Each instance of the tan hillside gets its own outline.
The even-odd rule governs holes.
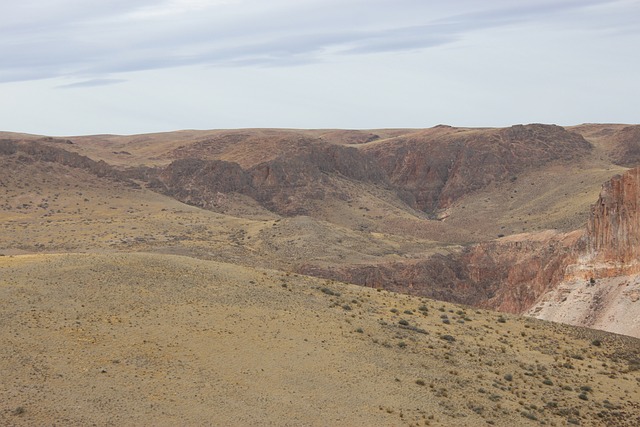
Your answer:
[[[633,157],[638,144],[636,126],[588,124],[569,128],[535,124],[499,129],[475,129],[440,126],[430,129],[331,130],[253,129],[173,132],[130,136],[104,135],[61,137],[0,133],[0,340],[0,425],[539,425],[638,425],[639,345],[635,338],[515,316],[521,314],[640,337],[637,318],[638,182]]]
[[[0,423],[4,425],[350,425],[505,425],[636,425],[638,421],[638,344],[636,340],[417,298],[268,270],[257,270],[180,256],[141,254],[68,254],[8,256],[0,257],[0,298],[11,303],[0,305],[0,333],[5,344],[0,349],[1,396]]]

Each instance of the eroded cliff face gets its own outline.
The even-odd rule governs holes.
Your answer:
[[[605,183],[597,203],[593,205],[586,235],[588,261],[623,264],[627,264],[640,258],[640,167],[630,170],[624,174],[613,177],[609,182]]]
[[[279,214],[287,216],[304,215],[308,214],[308,200],[323,200],[329,196],[345,199],[347,198],[342,189],[333,185],[333,177],[346,179],[384,186],[388,186],[387,176],[371,156],[354,148],[325,144],[307,145],[304,151],[295,155],[267,160],[245,170],[238,163],[226,161],[188,158],[176,160],[166,167],[151,170],[137,169],[135,175],[139,178],[146,176],[152,188],[186,203],[205,208],[215,210],[225,194],[236,193],[253,198],[264,207]]]
[[[548,313],[562,313],[573,309],[561,298],[549,298],[572,283],[589,284],[598,283],[605,284],[604,278],[628,277],[624,283],[631,283],[640,271],[638,260],[640,256],[640,168],[635,168],[605,183],[597,203],[593,205],[589,222],[584,229],[568,233],[549,231],[516,235],[467,247],[459,252],[448,255],[438,255],[418,261],[398,262],[373,266],[345,266],[327,269],[306,265],[300,270],[309,274],[347,281],[366,286],[386,288],[390,290],[513,313],[526,313],[543,318]],[[614,307],[624,302],[612,297],[607,299],[607,304],[589,303],[582,308],[583,313],[572,317],[578,325],[603,327],[606,321],[602,320],[598,323],[580,323],[582,319],[602,319],[605,312],[623,313]],[[627,295],[628,293],[608,293],[607,295]],[[546,304],[543,311],[540,304]],[[616,318],[615,323],[622,322]]]
[[[640,168],[635,168],[613,178],[604,184],[598,202],[592,206],[591,214],[584,235],[579,241],[582,245],[575,258],[564,270],[564,278],[538,299],[525,313],[536,318],[595,328],[640,337],[640,266],[638,261],[640,257]]]
[[[459,252],[448,255],[435,255],[423,260],[392,263],[372,266],[363,265],[322,268],[308,264],[300,268],[301,273],[344,281],[371,287],[379,288],[452,302],[513,313],[521,313],[527,310],[546,292],[563,280],[566,267],[575,261],[575,248],[579,246],[580,232],[566,234],[547,231],[540,233],[519,235],[471,246]]]

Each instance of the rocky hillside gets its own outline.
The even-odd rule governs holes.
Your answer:
[[[320,269],[307,266],[301,270],[310,274],[344,280],[354,283],[514,313],[525,313],[549,320],[556,320],[583,326],[596,327],[640,337],[640,324],[628,319],[629,313],[640,313],[640,309],[633,308],[640,294],[640,278],[638,274],[638,259],[640,255],[640,168],[635,168],[604,183],[599,199],[592,207],[590,218],[585,228],[570,233],[546,232],[511,236],[467,247],[460,252],[447,255],[437,255],[418,261],[389,263],[376,266],[351,266]]]
[[[535,124],[499,129],[469,129],[444,126],[421,130],[273,130],[191,131],[126,137],[103,135],[88,137],[52,138],[5,133],[0,141],[0,155],[4,173],[12,177],[21,169],[20,178],[2,180],[16,187],[7,192],[1,206],[14,222],[7,224],[8,242],[20,242],[20,248],[87,248],[98,243],[120,250],[136,247],[151,251],[169,251],[202,258],[265,266],[513,313],[523,313],[567,281],[611,278],[637,272],[634,262],[638,255],[638,171],[620,175],[605,186],[586,226],[581,227],[603,181],[632,163],[638,127],[621,125],[584,125],[568,129],[557,126]],[[69,180],[100,178],[100,191],[108,191],[111,181],[142,190],[138,196],[114,194],[84,208],[94,217],[74,219],[73,224],[86,224],[100,217],[114,221],[112,213],[126,205],[127,217],[114,219],[129,231],[102,238],[82,228],[92,242],[57,242],[57,238],[38,239],[53,219],[38,216],[36,207],[51,204],[54,198],[44,194],[41,186],[29,183],[30,175],[44,182],[53,170],[63,175],[66,189],[77,188],[75,193],[67,192],[45,215],[83,211],[73,198],[83,193],[82,200],[100,200],[98,189],[85,189]],[[179,234],[165,230],[171,222],[165,208],[136,212],[136,197],[153,200],[156,207],[167,202],[156,193],[190,205],[189,216],[201,208],[208,210],[190,223],[181,216]],[[68,218],[55,224],[56,229],[77,232]],[[33,225],[28,240],[15,227],[27,227],[29,214]],[[187,231],[189,224],[197,224],[198,232]],[[102,214],[100,205],[114,203]],[[57,198],[55,185],[46,184]]]
[[[519,125],[504,129],[470,130],[443,126],[370,144],[364,150],[374,155],[397,188],[410,194],[412,204],[423,211],[432,212],[447,207],[467,194],[480,189],[493,182],[514,179],[522,172],[550,162],[561,161],[575,161],[585,156],[591,149],[591,145],[581,136],[558,126],[534,124],[525,126]]]
[[[592,207],[591,215],[582,240],[584,245],[566,268],[565,278],[537,301],[527,312],[530,315],[543,319],[597,328],[624,334],[640,337],[640,307],[637,303],[640,299],[640,270],[637,265],[640,252],[640,168],[634,168],[623,174],[614,177],[604,185],[599,199]]]
[[[0,139],[0,156],[12,156],[20,162],[26,163],[42,161],[43,162],[55,163],[84,170],[99,177],[108,177],[123,180],[123,175],[105,162],[101,160],[95,161],[87,157],[65,149],[69,145],[73,143],[69,140],[65,140],[52,138],[43,138],[36,140],[22,140]]]
[[[604,184],[599,200],[593,205],[590,219],[587,225],[587,247],[590,260],[596,262],[623,264],[627,265],[640,259],[640,168],[635,168],[622,175],[617,175]]]
[[[152,186],[159,189],[164,193],[184,202],[209,209],[215,209],[222,194],[237,193],[251,197],[273,212],[288,216],[309,214],[308,206],[309,200],[323,200],[329,196],[343,200],[348,198],[341,188],[333,184],[331,177],[362,182],[369,184],[387,186],[387,177],[371,157],[353,148],[326,144],[314,144],[308,146],[298,154],[278,157],[258,164],[248,169],[242,169],[238,163],[219,160],[204,160],[189,158],[177,160],[160,170]]]
[[[551,232],[519,235],[467,247],[460,252],[447,255],[438,254],[419,261],[389,263],[372,266],[339,266],[322,269],[306,266],[300,270],[307,274],[337,279],[366,286],[386,289],[479,307],[489,308],[510,313],[522,313],[531,307],[540,297],[553,288],[565,278],[565,269],[574,262],[580,233],[567,234]]]

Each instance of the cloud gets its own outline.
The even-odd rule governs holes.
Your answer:
[[[122,83],[128,81],[124,79],[102,78],[97,78],[95,79],[87,80],[79,82],[58,86],[58,88],[68,89],[71,88],[76,88],[91,87],[112,85]]]
[[[99,84],[113,84],[113,80],[105,77],[115,73],[194,65],[247,66],[288,66],[319,62],[335,56],[427,49],[456,42],[484,29],[540,20],[553,20],[562,14],[594,6],[618,3],[602,0],[526,1],[515,3],[504,0],[490,0],[480,3],[467,0],[451,0],[446,6],[415,0],[386,1],[382,0],[274,0],[267,2],[255,0],[117,0],[106,2],[87,2],[83,0],[22,0],[18,2],[4,2],[0,7],[0,14],[8,18],[0,29],[0,82],[57,77],[94,77],[88,81],[67,86],[78,87]]]

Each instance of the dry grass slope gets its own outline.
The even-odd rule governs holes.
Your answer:
[[[5,425],[397,425],[506,425],[637,425],[640,419],[639,397],[640,364],[638,340],[437,302],[285,273],[169,255],[133,254],[67,254],[0,256],[0,336],[4,344],[0,349],[0,424]]]

